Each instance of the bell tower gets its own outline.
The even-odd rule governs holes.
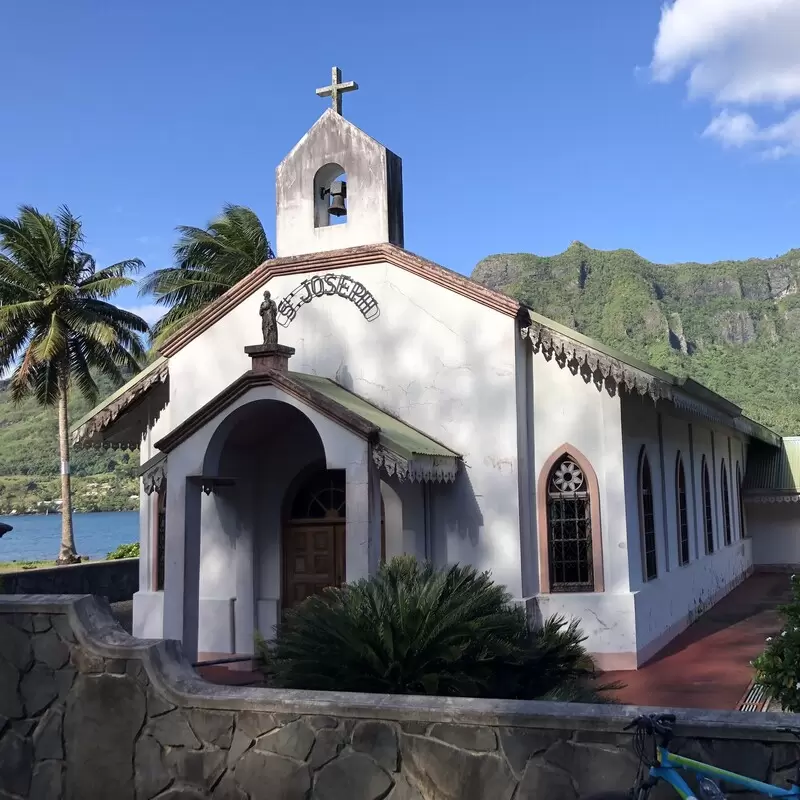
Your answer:
[[[402,162],[400,158],[342,117],[342,94],[359,89],[355,82],[342,82],[340,69],[333,67],[331,85],[317,90],[318,95],[331,98],[331,105],[276,169],[276,256],[282,257],[341,249],[360,245],[386,243],[403,246]]]

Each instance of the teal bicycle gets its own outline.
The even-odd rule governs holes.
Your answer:
[[[676,718],[674,714],[653,714],[637,717],[625,730],[635,729],[634,740],[634,750],[640,761],[634,786],[629,792],[609,792],[592,795],[584,800],[647,800],[651,790],[661,781],[670,785],[682,800],[717,800],[725,800],[725,795],[719,787],[719,781],[768,797],[779,798],[800,798],[800,764],[794,780],[787,780],[792,788],[785,788],[765,783],[685,757],[670,752],[669,747]],[[697,776],[698,792],[696,796],[678,770],[682,770]],[[789,733],[800,739],[800,729],[778,728],[780,732]],[[787,768],[779,766],[778,771]]]

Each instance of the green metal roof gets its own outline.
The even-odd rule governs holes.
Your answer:
[[[780,449],[753,445],[748,454],[748,464],[743,486],[744,490],[754,492],[800,492],[800,437],[787,437],[782,440]]]
[[[389,450],[409,460],[416,456],[460,458],[458,454],[407,424],[390,415],[364,399],[352,393],[330,379],[305,373],[289,372],[291,378],[326,397],[360,417],[380,428],[380,443]]]
[[[168,361],[166,357],[159,357],[120,388],[110,395],[71,426],[70,432],[74,441],[82,438],[84,434],[90,435],[95,431],[89,430],[93,423],[102,425],[107,421],[111,421],[118,416],[121,411],[150,387],[154,383],[162,380],[166,373]],[[105,419],[101,424],[100,418]]]

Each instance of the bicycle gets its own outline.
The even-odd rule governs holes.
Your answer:
[[[591,795],[583,800],[647,800],[651,790],[661,781],[670,785],[682,800],[699,800],[678,770],[689,772],[697,777],[700,800],[725,800],[725,795],[719,787],[718,781],[723,780],[726,784],[733,785],[767,797],[784,798],[800,798],[800,764],[798,765],[795,780],[787,779],[790,789],[765,783],[670,752],[669,744],[673,736],[673,728],[676,718],[674,714],[652,714],[638,717],[624,729],[635,729],[634,740],[634,751],[640,760],[633,788],[628,792],[607,792]],[[779,732],[791,734],[800,739],[800,729],[778,728]]]

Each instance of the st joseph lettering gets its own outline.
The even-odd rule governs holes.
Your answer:
[[[342,274],[314,275],[304,280],[298,287],[277,304],[278,323],[284,327],[288,326],[296,316],[299,309],[316,297],[329,296],[338,296],[350,301],[357,307],[367,321],[372,321],[378,317],[380,312],[377,301],[362,283]]]

